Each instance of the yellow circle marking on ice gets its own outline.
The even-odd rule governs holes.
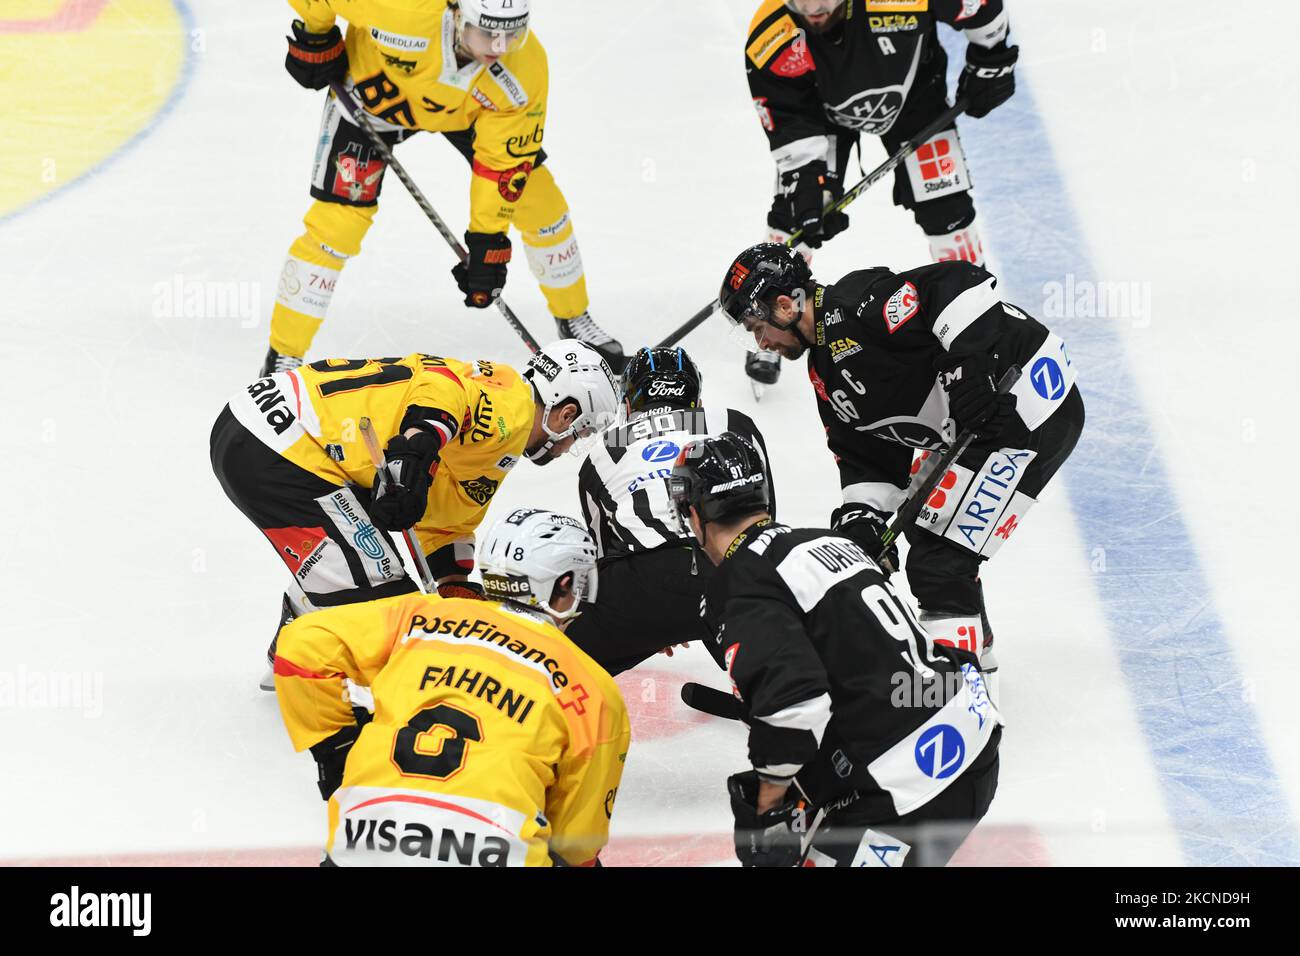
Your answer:
[[[148,125],[167,102],[183,71],[187,38],[182,36],[184,23],[172,0],[5,0],[0,6],[0,213],[0,219],[75,180],[114,154]],[[148,187],[139,177],[123,188],[136,197]]]

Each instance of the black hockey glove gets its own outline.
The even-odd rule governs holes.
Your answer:
[[[744,368],[748,377],[757,382],[764,385],[775,385],[779,379],[781,370],[781,358],[779,353],[768,351],[747,352]]]
[[[789,867],[798,865],[802,856],[802,835],[807,829],[802,801],[788,800],[778,808],[759,814],[756,808],[760,781],[756,772],[751,770],[729,776],[727,783],[735,824],[734,839],[737,856],[744,866],[765,867]]]
[[[994,378],[995,369],[991,359],[984,355],[967,356],[948,375],[945,385],[949,400],[949,412],[958,434],[968,429],[975,431],[978,436],[987,438],[999,434],[1007,425],[1015,411],[1017,400],[1013,394],[998,395]]]
[[[318,91],[336,81],[341,82],[347,74],[348,60],[343,38],[337,25],[322,35],[308,32],[303,21],[295,19],[291,26],[293,36],[287,38],[289,46],[285,64],[288,72],[301,86]]]
[[[318,773],[318,786],[323,800],[327,800],[342,784],[347,757],[361,730],[360,726],[353,725],[343,728],[336,733],[312,746],[310,752],[317,763]]]
[[[422,518],[426,509],[428,492],[438,462],[439,440],[426,432],[420,432],[410,438],[400,435],[393,437],[385,450],[385,468],[378,474],[369,511],[376,527],[388,531],[402,531],[412,527]]]
[[[973,118],[981,118],[1010,98],[1015,92],[1014,68],[1019,56],[1019,46],[1010,46],[1003,43],[988,49],[972,43],[967,46],[966,62],[958,82],[957,98],[966,102],[966,114]]]
[[[453,266],[452,273],[459,288],[465,296],[465,305],[475,308],[487,308],[501,293],[507,279],[507,266],[511,259],[512,249],[509,237],[503,233],[488,233],[466,232],[465,241],[468,253],[467,261]]]
[[[830,520],[830,528],[861,546],[874,561],[885,550],[885,557],[879,562],[886,577],[898,569],[900,559],[896,543],[891,543],[886,551],[883,547],[882,539],[890,516],[886,513],[866,505],[857,503],[847,503],[836,508],[832,513]]]
[[[798,242],[815,249],[848,227],[849,217],[843,212],[833,212],[823,217],[825,204],[842,196],[842,189],[837,178],[830,176],[826,162],[818,160],[797,169],[782,173],[780,179],[780,192],[774,199],[768,218],[768,226],[787,235],[803,230]]]

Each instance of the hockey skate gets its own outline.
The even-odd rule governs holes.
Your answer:
[[[556,319],[557,329],[561,337],[578,339],[594,348],[610,366],[615,375],[620,375],[627,362],[621,343],[606,332],[594,322],[587,311],[573,319]]]
[[[781,359],[778,353],[766,350],[760,350],[746,354],[745,371],[749,379],[756,400],[761,400],[767,386],[776,384],[780,377],[781,365]]]
[[[286,372],[294,370],[302,366],[305,361],[302,357],[283,355],[272,348],[268,351],[259,375],[264,378],[280,372]]]

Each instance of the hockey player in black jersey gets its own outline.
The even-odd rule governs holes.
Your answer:
[[[848,215],[839,211],[823,217],[824,206],[842,195],[849,154],[862,133],[878,136],[891,154],[949,107],[946,80],[947,56],[939,41],[937,23],[965,31],[967,59],[956,90],[970,117],[980,118],[1013,96],[1018,47],[1008,44],[1009,22],[1002,0],[764,0],[752,22],[746,48],[746,69],[750,90],[777,168],[775,196],[768,216],[769,238],[783,242],[798,229],[803,231],[798,247],[806,254],[848,227]],[[894,203],[910,210],[927,237],[934,261],[961,260],[984,264],[964,153],[954,124],[925,142],[895,173]],[[755,381],[774,383],[780,368],[774,353],[755,353],[745,367]]]
[[[707,637],[698,613],[704,583],[712,567],[696,555],[690,532],[680,523],[665,483],[682,445],[693,438],[731,430],[749,437],[766,454],[762,438],[750,418],[734,409],[701,407],[701,374],[691,358],[680,348],[642,348],[632,356],[622,378],[628,423],[607,433],[579,470],[579,491],[584,518],[598,546],[600,582],[597,602],[585,606],[566,634],[613,675],[629,669],[666,647]]]
[[[806,354],[817,407],[839,470],[844,501],[832,517],[832,525],[878,555],[887,521],[904,499],[917,451],[940,452],[962,431],[973,428],[979,436],[941,480],[908,536],[907,578],[928,632],[938,641],[980,650],[991,642],[979,570],[1014,533],[1042,490],[1074,448],[1083,427],[1084,407],[1063,341],[1043,325],[996,295],[997,279],[981,267],[961,261],[936,263],[898,273],[884,267],[851,272],[834,285],[817,284],[802,256],[780,244],[768,243],[745,249],[725,274],[720,300],[730,320],[752,332],[756,342],[792,360]],[[1010,395],[996,395],[994,383],[1014,364],[1023,374]]]
[[[830,531],[789,528],[771,519],[763,464],[754,447],[740,436],[726,434],[686,445],[674,469],[671,484],[675,502],[716,569],[706,588],[705,618],[713,637],[705,644],[728,675],[747,724],[750,770],[728,778],[738,855],[745,865],[942,866],[988,809],[996,790],[1001,718],[988,692],[975,654],[933,644],[863,547]]]

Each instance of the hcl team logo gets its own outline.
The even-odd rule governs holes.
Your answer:
[[[1042,398],[1054,401],[1061,398],[1065,393],[1065,377],[1063,371],[1057,361],[1049,357],[1044,357],[1035,362],[1031,370],[1031,381],[1035,390]]]
[[[945,779],[956,773],[963,763],[965,752],[965,743],[959,731],[951,725],[938,724],[921,735],[915,746],[915,759],[918,767],[925,775],[934,779]]]
[[[645,447],[642,452],[643,459],[649,462],[675,461],[680,451],[679,446],[669,440],[653,441]]]

